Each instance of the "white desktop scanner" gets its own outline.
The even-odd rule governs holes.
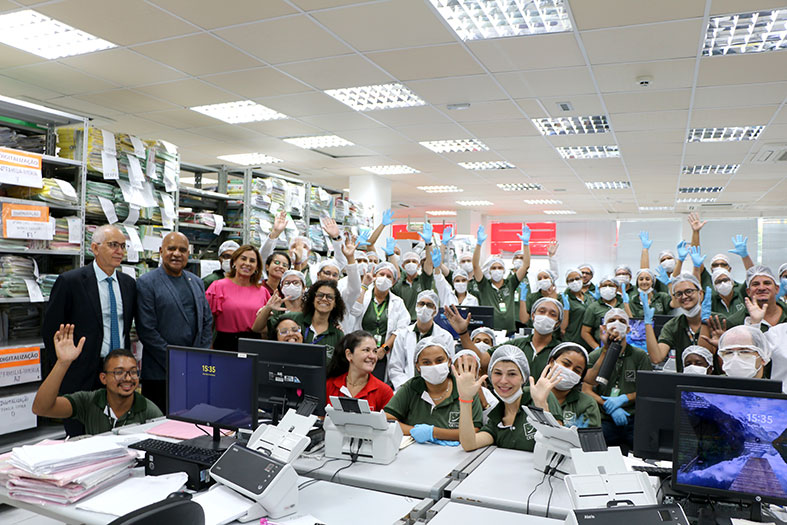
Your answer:
[[[291,463],[300,456],[310,443],[310,439],[307,435],[318,417],[314,415],[305,416],[296,413],[295,409],[289,409],[277,426],[261,424],[249,438],[247,448],[260,452],[284,463]]]
[[[380,464],[389,464],[395,459],[402,441],[403,434],[399,423],[387,421],[384,411],[372,412],[367,401],[353,398],[330,396],[330,405],[326,407],[326,418],[324,422],[325,438],[325,457],[347,459]]]

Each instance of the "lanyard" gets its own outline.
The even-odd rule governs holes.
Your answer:
[[[378,335],[381,334],[381,329],[380,323],[382,316],[385,312],[387,307],[388,301],[388,297],[378,306],[372,298],[372,305],[373,305],[376,317],[376,328]],[[387,331],[387,326],[386,328],[382,333],[386,333],[384,332]]]
[[[328,335],[327,332],[317,337],[313,338],[313,339],[310,344],[317,344]],[[306,342],[311,331],[311,326],[308,326],[306,330],[304,336],[304,342]]]

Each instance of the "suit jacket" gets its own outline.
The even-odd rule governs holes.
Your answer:
[[[167,345],[179,345],[203,348],[209,348],[212,340],[213,317],[205,295],[204,285],[201,279],[193,273],[184,270],[183,274],[194,298],[196,318],[188,318],[177,291],[163,268],[160,267],[139,277],[137,284],[137,333],[143,345],[142,372],[142,380],[166,380],[167,352]],[[192,340],[184,340],[183,333],[190,331],[194,334]]]
[[[100,355],[104,334],[102,314],[98,288],[98,283],[92,263],[83,267],[65,272],[58,277],[52,289],[43,322],[42,335],[45,347],[44,356],[48,372],[57,360],[54,348],[53,337],[60,324],[75,324],[74,339],[76,344],[83,335],[86,339],[82,353],[71,365],[63,380],[60,390],[61,394],[93,389],[100,385],[98,377],[103,365]],[[123,307],[123,324],[121,338],[124,348],[130,348],[129,336],[136,309],[136,286],[133,278],[121,272],[117,272]]]

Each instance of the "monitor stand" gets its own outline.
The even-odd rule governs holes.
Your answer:
[[[198,437],[182,441],[182,444],[199,448],[217,450],[222,451],[228,448],[237,441],[236,436],[222,436],[220,427],[212,426],[213,434]]]
[[[709,500],[705,503],[699,504],[699,510],[697,520],[697,525],[716,525],[720,523],[729,523],[729,518],[744,518],[746,513],[745,507],[736,509],[732,506],[732,502],[728,502],[724,500]],[[763,523],[762,510],[762,504],[758,497],[758,501],[753,501],[749,503],[749,513],[748,520],[757,523]],[[736,502],[735,506],[741,505]]]

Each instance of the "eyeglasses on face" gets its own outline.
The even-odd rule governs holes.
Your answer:
[[[110,374],[114,377],[116,381],[120,381],[127,376],[131,379],[138,379],[139,373],[137,368],[127,370],[119,369],[109,370],[111,371],[105,371],[106,374]]]
[[[336,295],[328,293],[318,292],[314,295],[317,300],[322,300],[333,301],[335,300],[335,296]]]
[[[698,292],[698,290],[693,288],[691,288],[686,290],[673,292],[673,294],[675,298],[680,299],[685,296],[686,298],[690,297],[694,295]]]
[[[278,329],[278,334],[281,336],[285,336],[291,333],[294,334],[298,334],[302,331],[300,327],[296,326],[297,327],[287,328],[282,328]]]
[[[110,250],[115,251],[119,249],[120,249],[125,252],[127,246],[126,243],[121,243],[114,241],[107,241],[109,242],[98,243],[96,244],[103,245],[104,245],[110,248]]]

